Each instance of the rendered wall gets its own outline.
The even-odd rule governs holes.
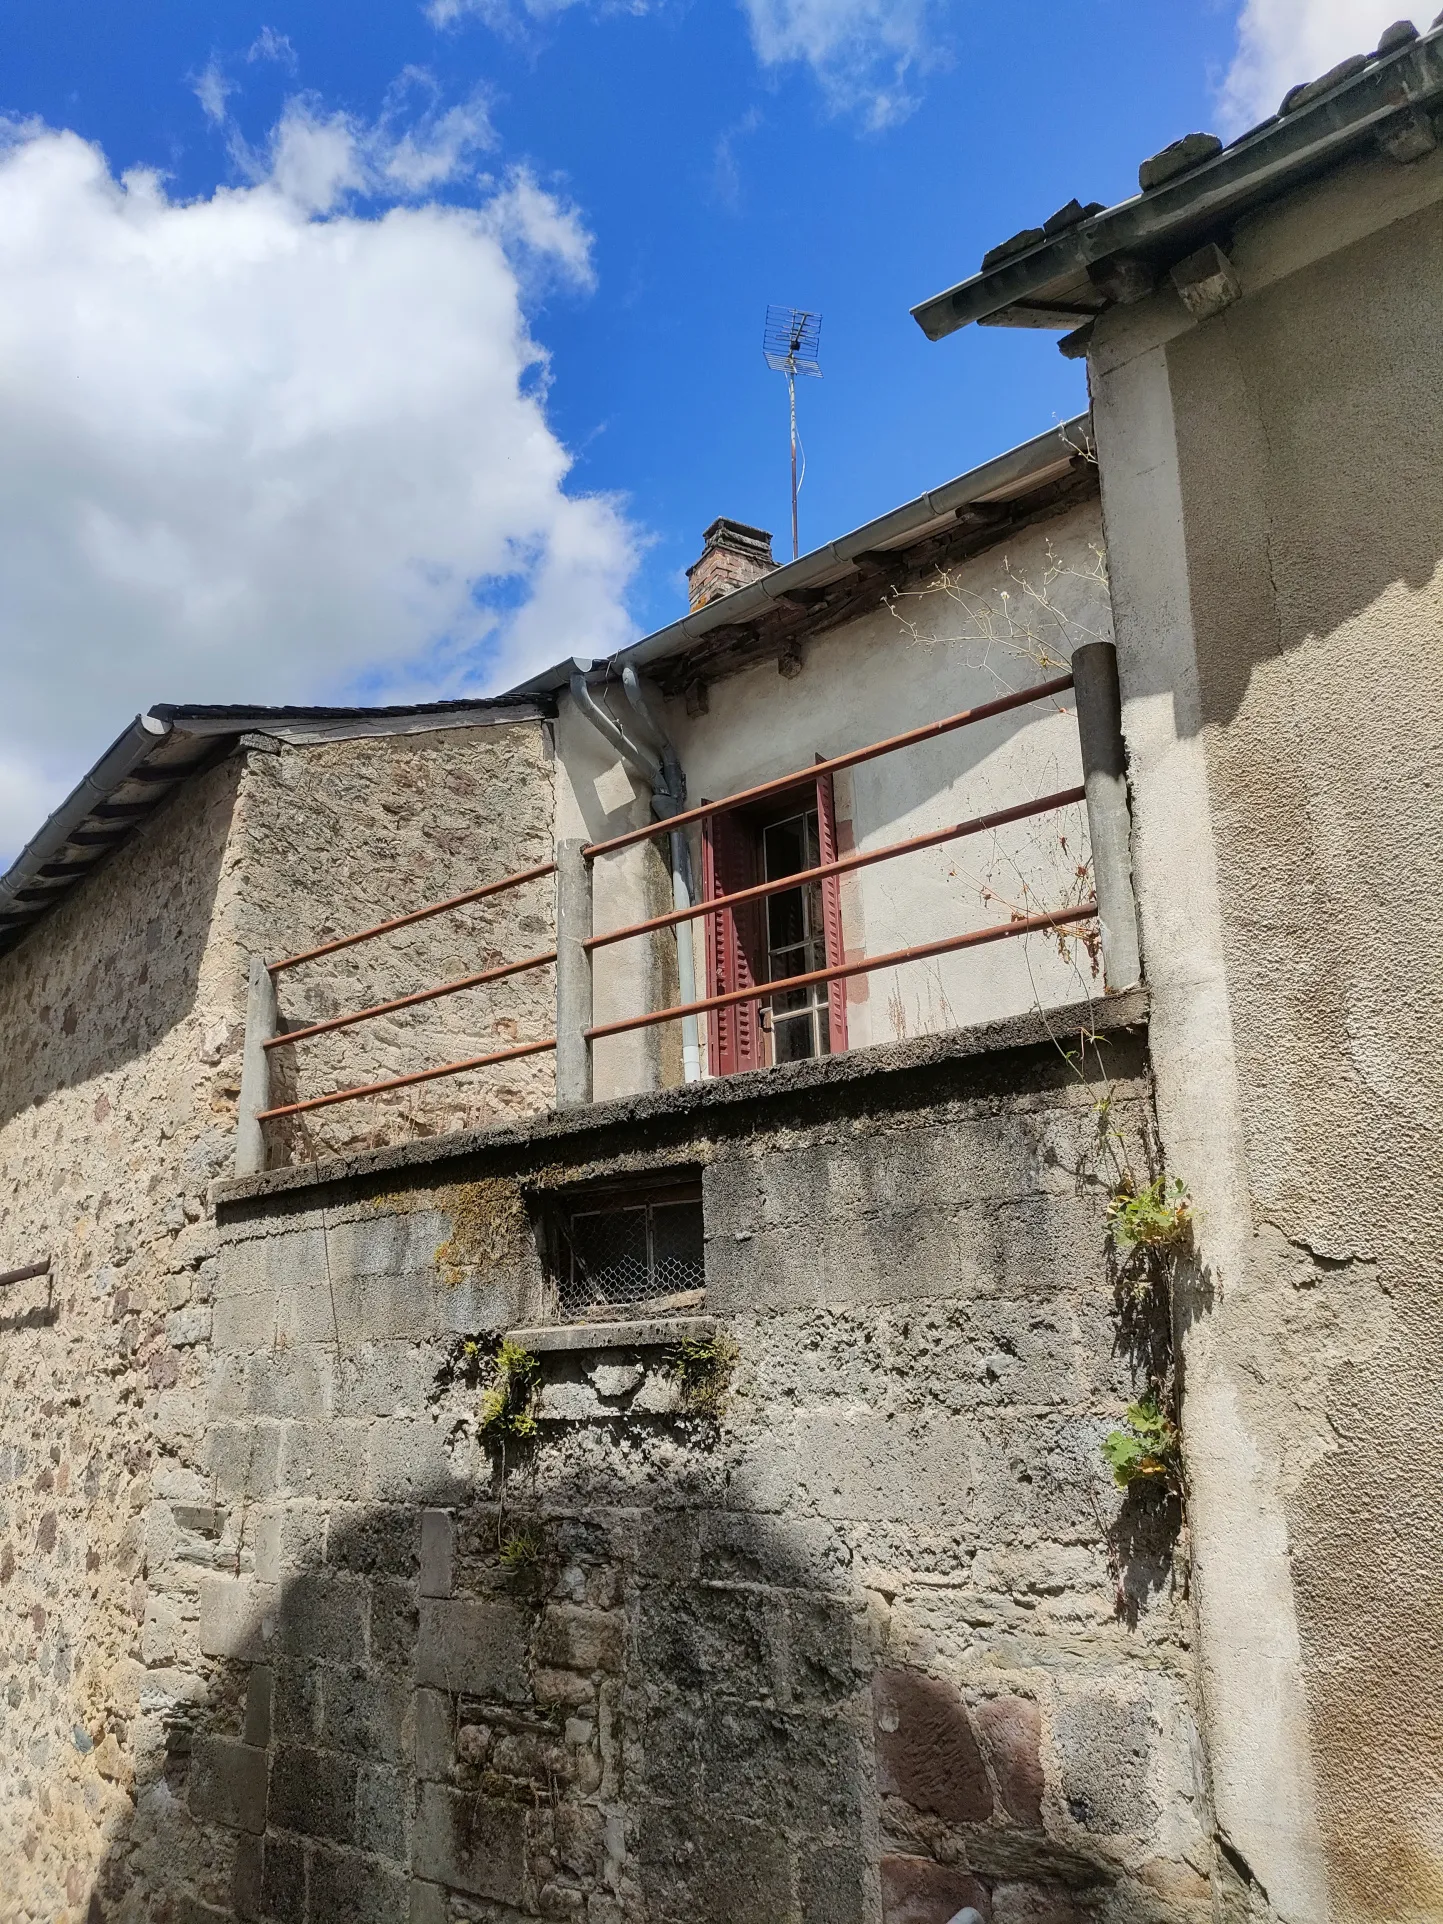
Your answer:
[[[1228,985],[1254,1227],[1247,1321],[1232,1324],[1251,1425],[1276,1464],[1287,1512],[1319,1802],[1335,1919],[1405,1919],[1443,1916],[1443,1657],[1437,1632],[1437,1570],[1443,1557],[1443,1405],[1437,1359],[1443,1343],[1443,1124],[1434,1029],[1443,971],[1434,923],[1443,883],[1443,516],[1443,393],[1428,373],[1443,359],[1443,207],[1437,200],[1332,253],[1371,194],[1443,192],[1439,156],[1405,172],[1380,161],[1272,218],[1236,250],[1244,282],[1264,262],[1302,261],[1168,348]]]
[[[787,679],[770,660],[710,685],[707,713],[691,716],[680,699],[662,705],[694,801],[714,799],[1057,675],[1079,643],[1111,637],[1098,505],[1090,499],[947,571],[945,581],[891,600],[879,585],[876,611],[825,631],[807,643],[800,672]],[[1087,861],[1085,813],[1074,807],[861,871],[842,882],[842,913],[848,957],[921,943],[1082,899],[1078,865]],[[840,774],[835,782],[841,851],[873,848],[1080,783],[1080,760],[1070,698],[1063,696]],[[1073,1000],[1101,987],[1083,944],[1038,935],[853,979],[847,988],[851,1046],[893,1041]],[[564,700],[558,730],[559,817],[594,839],[616,835],[646,819],[613,753]],[[640,1012],[653,1002],[666,965],[659,941],[602,951],[597,966],[598,1019]],[[664,877],[643,868],[633,850],[596,873],[596,927],[620,926],[669,906]],[[654,1086],[661,1067],[643,1061],[635,1038],[621,1038],[597,1047],[598,1089],[606,1095]],[[698,926],[696,995],[703,995],[703,945]],[[618,687],[612,697],[619,718],[630,712]],[[700,844],[694,836],[693,869],[701,875]],[[680,1080],[679,1058],[664,1080]]]
[[[1106,1275],[1095,1103],[1107,1075],[1129,1140],[1150,1127],[1141,1029],[1110,1032],[1083,1079],[1035,1022],[526,1126],[237,1184],[225,1193],[203,1474],[187,1499],[159,1492],[150,1512],[152,1602],[202,1695],[147,1722],[137,1811],[110,1844],[131,1916],[377,1920],[584,1918],[588,1924],[944,1924],[966,1902],[997,1924],[1210,1918],[1186,1605],[1170,1563],[1174,1518],[1117,1506],[1097,1445],[1131,1388]],[[740,1349],[720,1419],[682,1410],[664,1352],[626,1347],[548,1357],[535,1445],[488,1446],[457,1339],[530,1321],[543,1297],[531,1212],[550,1185],[593,1175],[699,1164],[704,1173],[709,1305]],[[525,1530],[540,1544],[535,1562],[509,1571],[502,1551]]]

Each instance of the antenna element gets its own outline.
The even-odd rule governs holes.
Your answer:
[[[805,476],[805,457],[803,452],[801,476],[797,473],[799,442],[797,427],[795,382],[798,375],[821,377],[819,359],[820,313],[769,304],[767,311],[763,347],[768,367],[786,374],[788,384],[790,424],[792,530],[793,559],[799,555],[798,528],[798,495]]]

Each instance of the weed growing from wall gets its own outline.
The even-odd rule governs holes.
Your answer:
[[[490,1383],[482,1397],[477,1420],[478,1433],[489,1438],[523,1440],[534,1437],[537,1430],[536,1401],[540,1362],[533,1354],[511,1339],[503,1339],[495,1350]]]
[[[1115,1483],[1125,1490],[1140,1488],[1171,1493],[1181,1501],[1184,1497],[1180,1432],[1170,1416],[1151,1392],[1128,1407],[1124,1428],[1111,1432],[1102,1443],[1102,1455],[1112,1470]]]
[[[711,1337],[683,1339],[669,1355],[668,1361],[678,1383],[683,1411],[717,1420],[723,1411],[734,1368],[740,1354],[737,1344],[726,1332],[719,1331]]]

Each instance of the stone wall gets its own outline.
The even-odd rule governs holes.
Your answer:
[[[190,1703],[156,1691],[138,1739],[138,1798],[100,1877],[125,1918],[584,1920],[593,1924],[943,1924],[966,1902],[997,1924],[1210,1916],[1186,1601],[1168,1511],[1118,1503],[1097,1448],[1133,1386],[1107,1280],[1097,1103],[1106,1091],[1123,1138],[1138,1145],[1150,1127],[1140,999],[1070,1017],[1105,1034],[1080,1073],[1039,1020],[655,1096],[586,1113],[259,1178],[223,1190],[204,1452],[191,1481],[157,1489],[149,1512],[151,1665],[205,1680]],[[707,1239],[707,1313],[736,1350],[709,1408],[687,1392],[654,1329],[541,1336],[537,1435],[500,1448],[477,1427],[489,1342],[546,1310],[538,1221],[557,1185],[656,1169],[701,1170]]]
[[[249,756],[233,851],[238,873],[237,936],[244,948],[278,959],[551,860],[553,789],[547,736],[539,723],[515,723],[293,747]],[[297,1028],[554,948],[554,882],[547,878],[285,972],[277,980],[282,1021]],[[277,1100],[301,1099],[503,1049],[511,1044],[554,1034],[554,972],[548,967],[405,1010],[272,1054]],[[275,1157],[283,1162],[474,1127],[549,1107],[555,1089],[552,1057],[544,1055],[313,1112],[273,1127]]]
[[[115,1860],[95,1884],[112,1836],[131,1826],[137,1730],[207,1691],[147,1573],[156,1567],[208,1570],[219,1552],[215,1496],[201,1454],[217,1255],[209,1185],[231,1169],[248,948],[274,954],[474,882],[524,866],[547,841],[551,782],[534,778],[544,745],[534,723],[235,754],[189,781],[94,877],[69,894],[0,964],[0,1270],[51,1256],[52,1276],[7,1288],[0,1303],[0,1879],[0,1919],[84,1917],[91,1890],[108,1916]],[[459,973],[492,943],[550,946],[551,900],[545,892],[469,928],[435,920],[425,949],[378,951],[364,985],[386,996],[435,968]],[[425,1104],[335,1122],[295,1144],[415,1134],[456,1119],[544,1105],[551,1098],[549,1067],[482,1092],[478,1078]],[[413,1049],[473,1053],[508,1022],[541,1022],[550,979],[509,1001],[439,1016],[431,1029],[369,1038],[359,1066],[375,1074]],[[313,973],[306,994],[350,997],[352,981]],[[306,1067],[310,1077],[357,1067],[356,1053]],[[282,995],[287,1013],[340,1006]]]

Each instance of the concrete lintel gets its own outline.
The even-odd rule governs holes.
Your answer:
[[[701,1341],[714,1336],[720,1326],[715,1317],[691,1317],[652,1318],[633,1321],[545,1326],[508,1331],[506,1339],[533,1353],[586,1351],[608,1349],[670,1347],[684,1340]]]

